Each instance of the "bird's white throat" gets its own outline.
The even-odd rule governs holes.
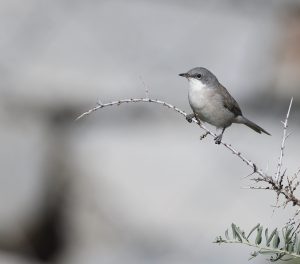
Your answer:
[[[188,94],[189,102],[194,111],[199,111],[205,107],[206,106],[210,104],[209,96],[210,90],[207,85],[203,83],[199,80],[194,78],[189,78],[188,81],[189,81],[189,85]]]
[[[189,83],[190,90],[196,91],[200,91],[206,88],[207,88],[207,86],[201,82],[201,81],[194,78],[190,78],[188,79]]]

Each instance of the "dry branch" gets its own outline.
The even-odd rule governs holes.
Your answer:
[[[291,202],[295,207],[295,205],[300,206],[300,199],[295,196],[294,193],[299,184],[297,180],[298,173],[295,173],[296,177],[289,178],[285,173],[281,173],[285,144],[287,137],[288,139],[289,134],[287,134],[288,120],[292,104],[293,99],[291,99],[286,117],[285,122],[283,122],[284,127],[279,159],[276,172],[275,177],[269,175],[261,169],[253,162],[244,155],[229,144],[222,142],[220,143],[224,146],[229,150],[242,161],[247,165],[253,169],[253,174],[257,174],[259,177],[251,179],[257,183],[265,183],[269,186],[265,187],[255,187],[251,186],[250,189],[264,189],[271,190],[275,191],[278,197],[281,195],[285,198],[285,205]],[[187,116],[187,113],[175,106],[169,103],[159,100],[146,97],[147,98],[138,98],[124,99],[106,103],[98,102],[96,106],[85,112],[76,118],[76,121],[81,119],[87,116],[100,109],[112,106],[118,106],[122,104],[131,103],[151,103],[161,105],[170,109],[176,112],[185,117]],[[216,134],[211,131],[201,123],[194,117],[191,122],[195,123],[203,129],[207,134],[215,138]],[[287,185],[283,181],[284,177],[287,177]]]
[[[275,181],[276,181],[280,180],[281,174],[282,163],[283,159],[285,146],[285,142],[289,135],[290,134],[287,134],[288,123],[288,119],[290,114],[291,107],[293,102],[293,98],[291,98],[289,106],[286,117],[284,122],[282,122],[283,124],[283,133],[281,145],[280,151],[280,155],[278,160],[277,171],[275,175]]]

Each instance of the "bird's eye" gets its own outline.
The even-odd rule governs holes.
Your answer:
[[[197,74],[196,76],[199,80],[202,76],[201,74]]]

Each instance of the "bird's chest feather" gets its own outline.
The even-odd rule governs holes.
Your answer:
[[[214,125],[218,127],[226,127],[232,123],[233,114],[224,107],[223,100],[221,94],[214,89],[215,88],[208,87],[204,85],[200,82],[196,80],[190,80],[189,83],[189,93],[188,91],[189,102],[193,110],[198,116],[201,120],[209,123]]]
[[[194,111],[200,111],[206,108],[209,108],[212,103],[213,103],[212,100],[216,100],[214,98],[214,93],[212,89],[207,87],[200,82],[193,80],[193,79],[189,81],[189,89],[188,94],[189,102]]]

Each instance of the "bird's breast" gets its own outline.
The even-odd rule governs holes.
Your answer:
[[[194,111],[198,110],[199,112],[209,104],[211,103],[211,98],[212,100],[213,93],[212,89],[209,88],[204,85],[200,82],[198,81],[190,80],[189,83],[189,89],[188,94],[189,102]]]
[[[193,110],[198,116],[202,121],[207,122],[217,127],[226,127],[230,125],[234,116],[232,112],[225,108],[223,103],[223,99],[220,93],[219,93],[213,88],[207,87],[202,85],[202,86],[197,83],[191,83],[190,81],[190,85],[188,95],[190,105]]]

